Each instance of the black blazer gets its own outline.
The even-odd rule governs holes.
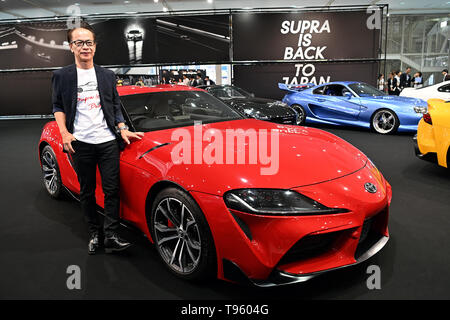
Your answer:
[[[53,72],[52,83],[52,97],[53,113],[58,112],[63,112],[66,116],[66,126],[69,132],[73,134],[73,129],[77,104],[77,74],[76,65],[73,64],[62,68]],[[118,123],[125,122],[121,109],[120,99],[116,87],[116,78],[114,72],[94,64],[96,74],[101,106],[106,122],[109,128],[121,143],[122,138],[117,134],[115,127]]]
[[[400,76],[400,86],[401,88],[410,87],[411,85],[412,79],[411,75],[410,75],[406,73],[402,73]]]

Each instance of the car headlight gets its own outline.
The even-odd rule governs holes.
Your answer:
[[[331,214],[348,212],[348,209],[336,208],[329,208],[295,191],[280,189],[239,189],[226,192],[224,196],[224,201],[228,208],[247,213],[263,215],[314,215]]]
[[[420,113],[424,114],[428,112],[428,110],[427,106],[414,106],[414,110],[416,113]]]

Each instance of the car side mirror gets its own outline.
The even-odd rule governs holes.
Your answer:
[[[253,99],[255,96],[255,94],[254,93],[250,93],[250,95]]]
[[[345,92],[344,95],[344,97],[348,98],[346,99],[351,99],[353,95],[352,94],[351,92]]]

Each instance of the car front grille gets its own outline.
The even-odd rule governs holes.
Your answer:
[[[330,232],[330,233],[315,235],[306,236],[302,238],[295,244],[291,248],[282,258],[278,264],[281,265],[300,261],[318,256],[330,250],[333,244],[342,232]]]

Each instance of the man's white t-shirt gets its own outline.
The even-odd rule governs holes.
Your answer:
[[[73,134],[76,139],[82,142],[93,144],[98,144],[114,140],[115,136],[108,127],[101,107],[99,91],[97,85],[97,79],[95,71],[95,68],[87,69],[81,69],[77,68],[77,74],[78,80],[77,87],[78,91],[77,96],[77,103]]]

